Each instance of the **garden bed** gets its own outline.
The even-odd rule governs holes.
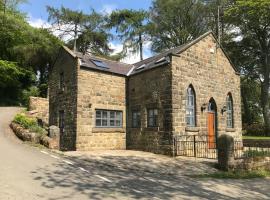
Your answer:
[[[53,149],[57,149],[58,147],[58,143],[56,139],[51,138],[47,136],[47,130],[39,126],[35,118],[28,117],[25,113],[21,113],[16,115],[13,121],[10,125],[11,128],[15,134],[18,138],[24,141],[28,141],[36,144],[40,144],[43,145],[48,148]]]

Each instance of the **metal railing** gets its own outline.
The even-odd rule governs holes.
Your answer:
[[[179,156],[194,157],[202,158],[217,159],[218,151],[218,149],[217,144],[215,139],[209,139],[208,135],[180,135],[174,137],[174,148],[175,156]],[[239,159],[251,157],[262,156],[270,156],[270,148],[250,147],[244,147],[242,141],[234,141],[233,147],[233,151],[232,153],[235,159]]]

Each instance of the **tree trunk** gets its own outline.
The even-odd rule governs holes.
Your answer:
[[[75,33],[74,38],[74,44],[73,51],[76,51],[77,50],[77,46],[76,42],[78,33],[77,28],[77,24],[75,24],[75,28],[74,33]]]
[[[268,57],[268,56],[267,52],[265,57],[264,64],[264,68],[263,73],[264,79],[261,85],[261,101],[263,114],[265,130],[265,134],[268,136],[270,136],[270,117],[269,108],[270,110],[269,103],[269,85],[270,85],[269,81],[270,77],[269,78],[270,72],[270,61]]]
[[[262,111],[264,120],[265,132],[266,135],[270,136],[270,123],[269,106],[269,83],[266,83],[265,80],[262,84],[261,89],[261,97]]]
[[[248,104],[248,100],[245,94],[244,89],[242,92],[242,99],[244,114],[243,118],[243,122],[249,125],[251,125],[253,121],[252,122],[252,118],[249,105]]]
[[[143,45],[142,36],[143,35],[139,34],[139,46],[140,56],[140,60],[143,60]]]

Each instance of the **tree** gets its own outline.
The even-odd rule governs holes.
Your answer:
[[[147,22],[148,18],[148,14],[146,11],[140,10],[139,11],[124,9],[125,10],[121,10],[113,11],[110,15],[107,20],[107,27],[111,28],[115,28],[117,33],[120,40],[124,42],[123,49],[123,55],[126,55],[127,51],[128,50],[132,49],[132,52],[138,52],[139,50],[140,59],[143,60],[143,43],[146,38],[147,32],[148,32],[147,28],[148,26]]]
[[[234,4],[225,12],[227,22],[233,25],[235,31],[233,33],[236,38],[239,38],[235,42],[241,55],[248,57],[249,64],[244,61],[241,64],[241,72],[244,74],[252,77],[260,83],[260,99],[264,121],[265,127],[265,132],[270,135],[269,91],[270,83],[270,39],[270,1],[268,0],[236,0]]]
[[[1,96],[0,103],[1,105],[6,104],[12,104],[16,103],[20,100],[22,93],[23,89],[29,87],[33,82],[35,78],[34,74],[30,71],[18,66],[16,63],[2,60],[0,60],[0,98]]]
[[[152,26],[151,28],[152,32],[151,31],[153,45],[152,46],[153,51],[158,52],[163,50],[172,48],[186,43],[203,34],[208,30],[207,26],[206,13],[205,5],[201,1],[187,0],[154,0],[151,8],[150,9],[150,18]]]
[[[0,11],[0,19],[5,19],[4,21],[0,20],[0,44],[1,42],[0,51],[0,59],[5,60],[12,61],[17,63],[19,68],[26,69],[35,73],[38,78],[35,84],[41,89],[47,84],[48,77],[47,76],[48,66],[52,65],[53,61],[57,54],[58,49],[62,43],[61,41],[44,29],[39,29],[32,27],[27,23],[24,15],[15,10],[14,11],[8,8],[6,13]],[[42,92],[41,95],[46,97],[46,93]]]
[[[255,80],[247,76],[241,78],[241,85],[242,107],[243,113],[242,111],[242,116],[243,124],[250,125],[254,124],[255,123],[261,123],[262,119],[261,114],[262,114],[260,102],[260,84]]]
[[[61,9],[57,9],[49,6],[47,6],[47,10],[49,14],[49,22],[52,22],[53,27],[57,27],[57,30],[61,31],[60,37],[64,38],[62,37],[72,36],[72,39],[68,43],[69,47],[73,43],[73,49],[78,50],[84,53],[89,52],[95,54],[107,54],[110,50],[108,43],[109,34],[105,32],[102,25],[104,21],[103,16],[92,10],[91,14],[88,15],[83,13],[82,11],[74,11],[67,8],[61,7]]]

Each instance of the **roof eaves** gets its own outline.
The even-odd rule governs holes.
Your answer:
[[[128,72],[126,75],[126,76],[130,76],[134,70],[135,68],[135,66],[132,66],[132,67]]]

